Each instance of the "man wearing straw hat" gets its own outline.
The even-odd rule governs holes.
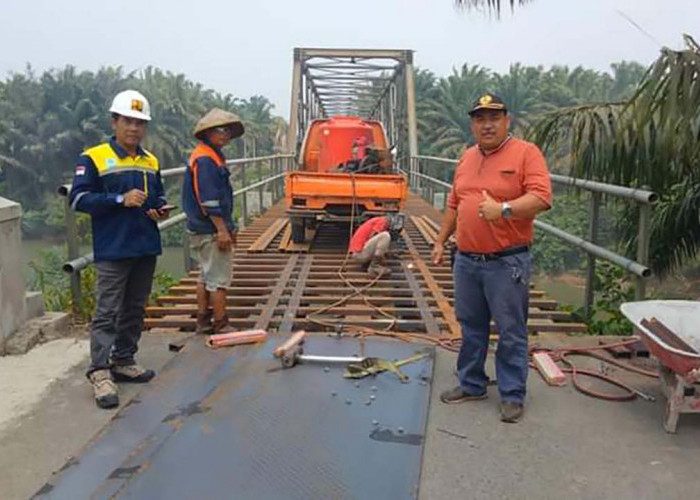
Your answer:
[[[232,249],[235,245],[237,227],[232,217],[233,207],[233,190],[229,179],[230,175],[222,149],[233,139],[243,135],[245,129],[237,115],[214,107],[195,124],[194,135],[200,141],[191,154],[183,185],[182,197],[184,210],[187,216],[187,229],[190,234],[190,245],[202,271],[197,286],[197,301],[198,307],[196,331],[201,334],[226,333],[234,330],[229,326],[226,311],[226,288],[230,282],[232,271],[231,267]]]

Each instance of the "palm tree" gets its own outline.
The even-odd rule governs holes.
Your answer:
[[[654,210],[651,231],[651,260],[653,269],[662,276],[695,257],[700,249],[700,220],[697,213],[700,208],[700,47],[690,36],[684,35],[686,49],[678,51],[664,48],[656,62],[649,68],[633,96],[623,102],[573,106],[548,113],[534,124],[529,134],[532,139],[551,152],[566,150],[570,155],[570,174],[617,184],[641,187],[645,186],[659,194],[660,201]],[[634,245],[635,218],[631,214],[621,220],[621,230],[626,237],[628,252]]]
[[[542,109],[539,87],[540,75],[540,69],[532,67],[523,67],[520,63],[511,65],[508,73],[503,75],[493,75],[494,82],[493,87],[494,92],[507,103],[513,130],[517,132],[527,124],[530,117]]]
[[[455,5],[462,8],[466,8],[470,9],[474,8],[479,9],[484,7],[490,12],[495,12],[496,15],[500,15],[502,4],[506,3],[505,1],[497,0],[454,0]],[[522,5],[533,0],[507,0],[513,10],[516,4]]]
[[[459,156],[465,145],[472,142],[469,117],[468,113],[474,101],[485,91],[490,87],[491,76],[489,71],[476,65],[471,67],[464,63],[459,71],[453,69],[453,74],[439,81],[436,90],[436,97],[430,103],[430,109],[425,112],[425,119],[432,121],[432,130],[428,135],[432,151],[451,157]]]

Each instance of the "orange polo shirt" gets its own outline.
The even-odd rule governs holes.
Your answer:
[[[498,150],[484,155],[478,146],[473,146],[464,152],[455,171],[453,186],[447,200],[447,206],[457,210],[457,242],[459,250],[466,252],[485,253],[497,252],[511,247],[531,244],[533,237],[533,219],[512,218],[489,221],[478,217],[478,208],[484,197],[481,191],[485,190],[496,200],[501,202],[514,200],[527,193],[535,195],[551,207],[552,199],[551,181],[544,156],[536,145],[516,138],[508,138]]]

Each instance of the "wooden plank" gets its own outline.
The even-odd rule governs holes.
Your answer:
[[[536,367],[544,379],[549,385],[560,386],[564,384],[566,380],[564,373],[561,370],[554,362],[550,355],[544,351],[534,352],[532,357]]]
[[[437,321],[430,308],[413,273],[413,269],[404,261],[402,261],[402,267],[407,280],[415,298],[420,316],[424,319],[428,333],[435,336],[439,335],[440,331]]]
[[[414,263],[418,268],[421,273],[426,284],[437,301],[437,305],[442,312],[445,320],[447,321],[452,338],[461,338],[461,328],[455,317],[454,311],[447,298],[443,293],[441,289],[437,284],[427,266],[420,256],[413,242],[408,234],[404,230],[405,236],[405,240],[410,253],[414,259]]]
[[[422,236],[424,238],[425,242],[431,245],[434,243],[435,239],[431,237],[430,233],[427,230],[421,218],[417,216],[410,216],[411,220]],[[405,229],[404,230],[405,239],[409,237]]]
[[[286,218],[278,218],[257,238],[253,244],[248,247],[247,252],[250,253],[255,253],[264,252],[270,244],[283,228],[287,226],[290,221]]]
[[[286,267],[274,288],[271,292],[267,302],[259,319],[255,324],[255,328],[257,329],[268,330],[270,321],[274,314],[280,298],[289,284],[289,280],[293,272],[299,257],[297,254],[290,257]]]
[[[426,224],[433,228],[436,238],[440,231],[441,226],[427,215],[423,215],[422,218]],[[456,238],[455,233],[448,238],[449,242],[456,245]]]
[[[291,225],[288,224],[285,228],[280,242],[278,247],[278,251],[283,252],[285,251],[291,240]]]
[[[298,277],[296,285],[285,309],[283,319],[278,329],[281,334],[291,333],[296,316],[305,287],[305,282],[310,272],[313,263],[314,257],[313,255],[304,256],[304,262]]]

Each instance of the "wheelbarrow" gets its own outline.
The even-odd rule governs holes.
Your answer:
[[[683,413],[700,413],[700,302],[677,300],[649,300],[623,303],[620,308],[625,317],[633,323],[639,336],[651,354],[659,360],[660,381],[663,392],[667,399],[667,407],[664,425],[665,430],[670,433],[675,433],[679,415]]]

